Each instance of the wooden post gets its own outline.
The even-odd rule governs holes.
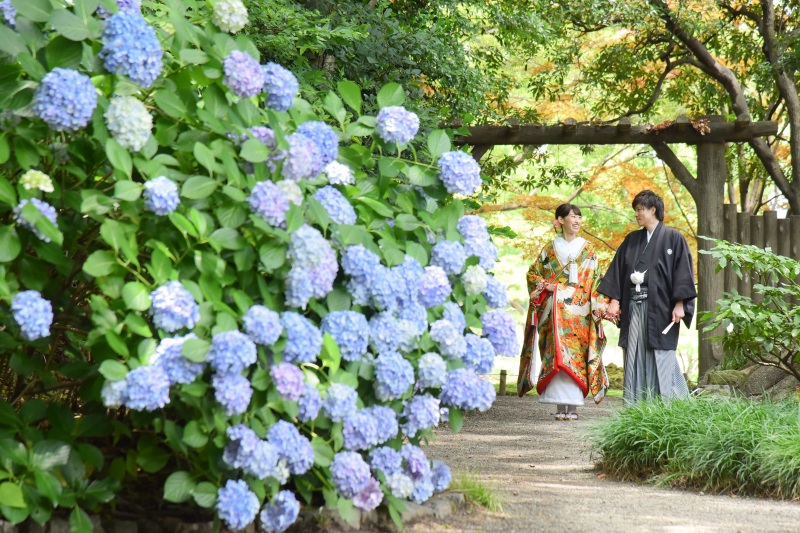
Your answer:
[[[787,257],[791,257],[791,248],[790,219],[786,218],[782,218],[777,220],[777,233],[778,247],[777,254]]]
[[[731,243],[736,242],[737,237],[736,233],[737,225],[737,204],[724,204],[723,209],[724,227],[723,236],[725,240]],[[727,266],[724,270],[724,292],[731,292],[737,288],[737,277],[731,266]]]
[[[790,223],[790,240],[791,244],[789,257],[794,259],[800,261],[800,215],[793,215],[789,217]]]
[[[737,213],[737,243],[742,244],[750,244],[750,213]],[[744,271],[738,281],[738,294],[745,296],[751,296],[750,282],[750,278],[748,273]]]
[[[771,249],[772,253],[778,253],[778,249],[779,245],[778,241],[777,224],[777,211],[771,210],[766,210],[763,214],[764,231],[763,236],[764,242],[764,246]]]
[[[759,215],[750,215],[750,244],[762,249],[765,247],[764,224],[764,217]],[[763,299],[762,295],[752,289],[751,296],[754,303],[760,303]],[[751,287],[757,283],[763,282],[763,280],[751,279]]]
[[[499,392],[498,394],[502,396],[506,395],[507,372],[506,370],[501,370],[500,373]]]

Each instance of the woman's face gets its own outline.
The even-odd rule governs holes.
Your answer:
[[[559,217],[559,221],[561,222],[564,233],[566,235],[574,236],[577,235],[581,228],[582,224],[582,217],[574,212],[570,212],[570,214],[565,217]]]

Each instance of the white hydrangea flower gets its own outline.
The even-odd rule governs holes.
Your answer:
[[[488,279],[486,271],[478,265],[472,265],[466,269],[461,279],[467,294],[476,295],[480,294],[486,290]]]
[[[298,206],[302,204],[304,199],[302,191],[295,181],[288,180],[281,180],[276,183],[276,186],[283,192],[284,192],[288,200],[292,203]]]
[[[213,7],[212,20],[222,31],[234,34],[242,30],[248,22],[248,12],[242,0],[221,0]]]
[[[113,136],[124,148],[135,151],[141,150],[145,145],[151,134],[153,123],[152,117],[143,103],[133,96],[119,96],[112,98],[109,106],[105,113],[106,125]]]
[[[326,166],[324,170],[328,177],[328,180],[331,185],[337,185],[342,184],[351,185],[355,183],[354,175],[349,166],[340,163],[336,161],[333,161]]]
[[[54,187],[51,178],[46,174],[40,171],[31,169],[26,172],[20,179],[20,183],[26,190],[37,189],[41,191],[50,193],[54,191]]]

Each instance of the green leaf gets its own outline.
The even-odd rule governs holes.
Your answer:
[[[257,139],[253,138],[250,138],[243,143],[240,153],[240,156],[247,161],[253,163],[263,163],[269,157],[270,151],[266,146]]]
[[[0,201],[10,206],[17,206],[17,197],[16,192],[14,188],[8,181],[4,176],[0,176]]]
[[[463,412],[459,409],[454,407],[450,407],[448,413],[448,417],[449,423],[454,433],[460,432],[463,426]]]
[[[323,348],[319,357],[322,362],[323,366],[326,366],[330,368],[330,374],[333,375],[339,369],[341,361],[341,354],[337,343],[329,333],[325,333],[323,337]]]
[[[150,308],[151,304],[150,295],[150,290],[143,284],[139,282],[127,282],[122,290],[122,296],[127,308],[136,311],[144,311]]]
[[[399,106],[403,104],[405,97],[405,93],[401,85],[394,83],[389,83],[381,88],[377,96],[377,100],[379,108],[382,108],[390,106]]]
[[[17,258],[17,257],[21,251],[21,244],[17,233],[13,226],[0,226],[0,263],[5,263],[10,262]]]
[[[93,525],[89,516],[84,510],[77,506],[76,506],[70,514],[69,520],[70,528],[72,533],[93,533]]]
[[[193,149],[193,154],[198,162],[209,171],[212,176],[214,171],[217,168],[216,159],[212,151],[207,146],[200,142],[196,142]]]
[[[132,202],[139,199],[144,189],[144,185],[133,181],[124,180],[122,181],[116,181],[114,189],[114,197],[120,200]]]
[[[100,365],[98,370],[101,375],[110,381],[120,381],[125,379],[129,369],[119,361],[111,359],[105,359]]]
[[[209,196],[215,191],[218,186],[218,182],[208,177],[202,176],[193,176],[186,180],[181,188],[181,195],[185,198],[196,200],[207,198]]]
[[[247,244],[247,243],[243,236],[235,229],[231,228],[219,228],[213,232],[209,238],[209,242],[215,249],[242,250]]]
[[[281,267],[286,262],[286,247],[275,244],[264,244],[259,250],[259,260],[266,271],[271,272]]]
[[[0,136],[0,164],[4,164],[9,160],[10,156],[10,146],[6,138],[6,134],[2,133]],[[8,182],[2,177],[2,181]],[[5,26],[0,25],[0,29]],[[0,41],[2,40],[2,36],[0,36]]]
[[[3,505],[14,508],[25,508],[26,506],[21,488],[17,484],[10,482],[5,482],[0,485],[0,501]]]
[[[404,172],[408,177],[410,182],[414,185],[421,187],[426,187],[436,185],[439,181],[438,175],[433,170],[424,168],[414,165],[405,168]]]
[[[424,247],[416,242],[410,241],[406,243],[406,253],[418,261],[423,267],[428,265],[428,255]]]
[[[154,473],[160,470],[166,465],[172,455],[164,449],[155,444],[146,444],[142,446],[139,446],[138,453],[136,460],[137,464],[146,472],[150,473]]]
[[[4,52],[13,58],[26,50],[25,40],[16,32],[11,29],[4,24],[0,24],[0,51]]]
[[[29,202],[22,208],[21,213],[22,217],[35,226],[38,231],[52,241],[60,246],[63,241],[63,234],[34,204]]]
[[[192,362],[199,363],[205,362],[207,353],[210,349],[211,344],[207,341],[202,339],[187,339],[182,346],[182,356]]]
[[[99,250],[92,253],[85,261],[83,267],[83,271],[94,277],[101,277],[109,275],[117,264],[115,255],[111,252],[107,250]]]
[[[38,471],[34,473],[34,477],[37,489],[43,496],[50,500],[54,507],[58,502],[63,489],[60,480],[55,475],[50,472],[44,472]]]
[[[171,474],[165,482],[163,499],[175,503],[182,503],[189,500],[192,495],[192,491],[196,488],[196,483],[189,472],[181,471],[176,471]]]
[[[379,201],[369,197],[360,197],[353,199],[356,201],[364,204],[368,206],[379,215],[383,217],[390,218],[394,217],[394,212],[391,207]]]
[[[201,448],[207,444],[208,440],[208,435],[202,430],[198,421],[196,420],[192,420],[185,426],[182,442],[193,448]]]
[[[81,18],[69,11],[61,9],[54,12],[50,18],[50,23],[56,30],[60,34],[73,41],[81,41],[89,37],[91,33]]]
[[[352,500],[344,498],[339,498],[336,505],[340,517],[353,528],[358,529],[360,522],[360,512],[353,504]]]
[[[169,88],[165,87],[156,91],[154,97],[155,101],[159,108],[170,117],[177,119],[181,119],[186,117],[188,113],[186,106],[177,93],[177,92]]]
[[[112,166],[121,171],[129,178],[131,177],[132,169],[132,161],[130,155],[127,150],[120,145],[115,139],[110,138],[106,141],[105,148],[106,154]]]
[[[208,482],[199,482],[192,492],[192,496],[196,504],[204,508],[212,508],[216,502],[217,490],[216,486]]]
[[[344,108],[342,101],[334,92],[330,91],[325,98],[323,107],[332,117],[336,118],[339,123],[343,123],[346,116],[346,111]]]
[[[62,466],[66,464],[69,458],[70,450],[70,446],[64,442],[53,440],[43,440],[36,443],[31,450],[31,455],[30,464],[32,468],[43,470],[49,470],[56,466]]]
[[[18,15],[28,19],[34,22],[46,22],[50,19],[50,15],[53,10],[53,8],[49,0],[12,0],[12,3],[16,9]]]
[[[349,310],[351,306],[351,298],[349,292],[340,287],[336,287],[326,296],[326,301],[329,311],[338,311]]]
[[[209,61],[209,57],[204,51],[196,49],[182,49],[179,54],[180,58],[183,63],[198,65],[206,63]]]
[[[311,444],[314,451],[315,459],[314,461],[315,465],[324,468],[329,467],[332,462],[334,456],[334,452],[332,448],[325,440],[318,436],[316,436],[311,439]]]
[[[451,149],[451,143],[447,133],[443,130],[438,129],[433,131],[429,134],[427,143],[431,158],[433,161],[438,160],[439,157]]]
[[[337,83],[338,91],[345,103],[351,107],[357,114],[361,114],[361,106],[362,102],[361,91],[359,85],[351,81],[341,81]]]
[[[407,214],[401,214],[396,217],[395,222],[395,226],[405,231],[412,231],[421,226],[421,222],[413,215]]]

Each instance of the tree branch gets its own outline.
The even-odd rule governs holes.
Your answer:
[[[660,159],[669,166],[675,176],[688,191],[695,201],[699,204],[702,202],[700,187],[696,179],[680,160],[666,143],[660,142],[651,145]]]

